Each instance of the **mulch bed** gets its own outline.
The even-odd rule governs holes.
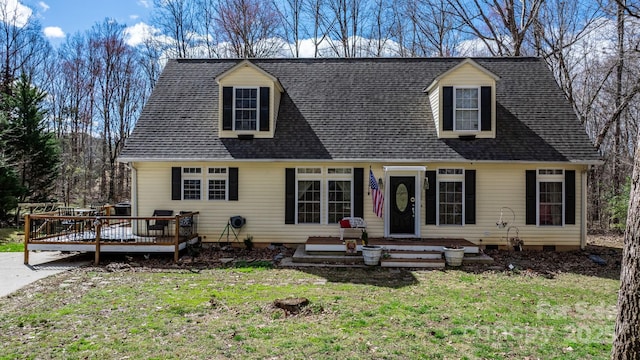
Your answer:
[[[618,279],[620,274],[622,251],[622,236],[618,234],[589,235],[589,244],[585,250],[564,252],[548,251],[524,251],[486,250],[485,253],[493,258],[494,262],[490,264],[482,264],[464,265],[461,270],[477,273],[486,272],[498,272],[552,278],[561,273],[576,273],[584,275]],[[100,271],[150,271],[171,269],[197,271],[203,269],[242,266],[252,266],[263,267],[267,264],[276,267],[282,258],[292,256],[295,251],[295,246],[280,246],[258,247],[249,250],[243,247],[233,246],[213,246],[195,249],[183,253],[178,263],[174,263],[172,256],[161,254],[146,255],[142,254],[106,254],[101,257],[101,263],[98,267],[92,266],[88,268]]]

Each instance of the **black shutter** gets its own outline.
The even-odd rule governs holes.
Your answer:
[[[295,191],[295,168],[286,168],[285,179],[285,224],[295,224],[295,202],[296,198]]]
[[[491,91],[491,87],[487,86],[483,86],[481,89],[480,99],[481,103],[481,131],[491,131],[492,97]]]
[[[260,87],[260,102],[259,125],[259,131],[269,131],[270,125],[269,127],[270,113],[270,87]]]
[[[436,215],[437,205],[436,201],[437,197],[437,192],[436,171],[426,171],[425,175],[428,183],[430,187],[426,190],[425,197],[426,225],[436,225]]]
[[[182,190],[181,178],[182,168],[180,167],[172,167],[171,175],[171,199],[174,200],[181,200],[182,198],[181,190]]]
[[[565,170],[565,224],[576,224],[576,175],[574,170]]]
[[[465,170],[465,224],[476,224],[476,170]]]
[[[353,217],[363,217],[364,215],[364,179],[364,168],[354,168],[353,181],[354,181],[353,210]]]
[[[229,187],[228,200],[231,201],[238,201],[238,191],[239,187],[238,182],[238,168],[234,167],[230,167],[228,171],[229,171]]]
[[[233,122],[233,87],[223,87],[223,130],[233,130],[232,120]]]
[[[526,225],[537,225],[536,216],[536,202],[536,170],[526,170]]]
[[[453,87],[449,86],[445,86],[443,89],[443,112],[442,116],[443,124],[443,131],[453,131],[453,112],[454,108],[453,103]]]

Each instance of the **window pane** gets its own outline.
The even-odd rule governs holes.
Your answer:
[[[201,196],[200,192],[201,192],[200,187],[201,181],[197,180],[185,179],[183,182],[183,200],[200,200]]]
[[[444,225],[462,225],[462,210],[463,206],[462,201],[462,191],[463,183],[459,181],[451,181],[447,182],[439,182],[439,224]]]
[[[351,181],[330,181],[328,183],[328,224],[336,223],[342,218],[351,216]]]
[[[208,180],[208,200],[226,200],[226,180]]]
[[[320,223],[320,180],[300,180],[298,183],[298,223]]]
[[[257,89],[247,88],[236,88],[235,110],[235,130],[256,130],[257,118]]]
[[[473,131],[478,130],[479,104],[478,97],[478,88],[456,88],[455,115],[455,130],[469,130]]]
[[[539,224],[544,225],[561,226],[563,218],[563,199],[562,182],[540,182],[539,185],[540,190],[539,197]]]

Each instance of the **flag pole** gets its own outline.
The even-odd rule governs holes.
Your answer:
[[[367,190],[367,195],[370,195],[371,185],[370,181],[369,180],[368,192]],[[369,167],[370,173],[371,171],[371,164]]]

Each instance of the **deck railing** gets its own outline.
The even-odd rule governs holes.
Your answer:
[[[165,251],[169,246],[173,246],[174,260],[178,261],[179,252],[181,244],[198,237],[197,226],[199,212],[187,212],[172,216],[133,217],[129,216],[111,216],[113,210],[107,207],[99,209],[75,209],[75,215],[59,215],[64,212],[40,214],[25,214],[25,242],[24,263],[28,264],[29,252],[30,248],[67,250],[72,251],[76,249],[92,249],[95,253],[95,263],[99,262],[101,246],[108,245],[119,245],[117,249],[131,249],[136,246],[136,251],[141,251],[140,247],[148,246],[149,252]]]

